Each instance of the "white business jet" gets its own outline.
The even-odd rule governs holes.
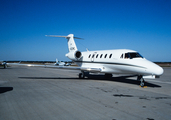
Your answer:
[[[65,62],[59,61],[57,60],[59,59],[56,59],[56,63],[53,65],[60,66],[65,66]]]
[[[141,56],[138,52],[132,50],[124,49],[110,50],[90,51],[81,52],[78,50],[76,45],[74,39],[81,39],[73,36],[75,35],[71,34],[70,34],[67,36],[45,35],[47,36],[52,37],[63,37],[67,39],[68,41],[68,46],[69,52],[65,55],[79,66],[77,67],[55,66],[45,65],[35,65],[29,64],[26,66],[42,66],[50,68],[55,67],[60,69],[64,69],[81,70],[81,73],[79,74],[79,78],[84,78],[85,76],[85,72],[105,73],[105,76],[109,78],[110,77],[112,77],[112,74],[134,75],[138,76],[137,77],[137,80],[141,81],[140,86],[144,87],[144,78],[155,78],[161,76],[163,73],[163,69],[159,66]]]

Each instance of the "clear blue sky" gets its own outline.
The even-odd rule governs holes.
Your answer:
[[[85,38],[82,40],[76,40],[77,47],[81,51],[85,51],[87,47],[90,50],[124,49],[130,49],[138,51],[141,54],[147,59],[153,61],[166,62],[171,61],[171,0],[0,0],[0,60],[38,60],[42,61],[47,60],[54,60],[57,58],[60,60],[70,60],[64,56],[68,51],[67,40],[63,38],[57,38],[45,37],[45,35],[67,35],[72,33],[77,37]]]

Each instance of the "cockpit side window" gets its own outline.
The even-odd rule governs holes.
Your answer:
[[[125,53],[125,59],[130,59],[130,54],[129,53]]]
[[[135,52],[136,53],[130,53],[131,60],[133,58],[143,58],[140,54]]]
[[[131,52],[129,53],[125,53],[125,59],[129,59],[138,58],[144,58],[137,52]]]

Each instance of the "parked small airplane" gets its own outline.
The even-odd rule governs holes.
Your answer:
[[[60,66],[70,66],[72,64],[69,62],[58,61],[58,59],[56,59],[56,63],[53,65]]]
[[[6,62],[2,61],[0,61],[0,66],[3,66],[5,70],[6,66],[7,68]]]
[[[56,59],[56,63],[53,65],[61,66],[65,66],[65,62],[59,61],[57,60],[59,59]]]
[[[45,65],[41,65],[23,64],[18,64],[14,63],[13,65],[17,65],[34,66],[42,67],[42,66],[50,68],[55,67],[55,68],[64,69],[81,70],[81,73],[79,74],[79,78],[83,78],[85,77],[85,73],[86,71],[90,72],[105,73],[106,78],[107,77],[112,77],[112,74],[134,75],[138,76],[137,77],[137,80],[141,81],[140,86],[144,87],[144,78],[155,78],[160,76],[163,74],[163,70],[161,67],[150,61],[149,61],[140,55],[137,51],[125,49],[110,50],[90,51],[81,52],[78,50],[76,45],[74,39],[81,39],[73,36],[75,35],[71,34],[70,34],[67,36],[45,35],[47,36],[52,37],[63,37],[67,39],[68,41],[68,47],[69,51],[70,52],[65,55],[79,66],[77,67],[73,67]],[[13,64],[8,64],[11,65]]]

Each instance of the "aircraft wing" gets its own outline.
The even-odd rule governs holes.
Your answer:
[[[27,64],[13,63],[5,63],[9,66],[21,66],[34,67],[38,67],[51,68],[62,69],[77,70],[85,71],[94,72],[101,72],[101,68],[97,68],[83,67],[78,67],[64,66],[49,65],[43,65],[31,64]]]

